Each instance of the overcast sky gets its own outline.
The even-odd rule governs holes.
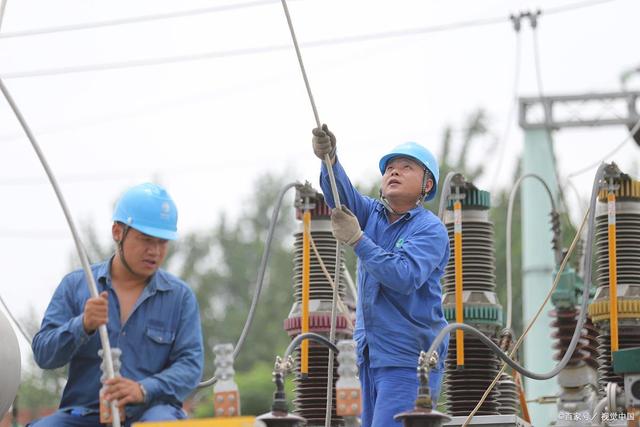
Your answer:
[[[180,232],[210,228],[221,212],[236,213],[251,196],[256,178],[265,172],[288,173],[295,179],[317,181],[319,163],[310,149],[310,131],[315,123],[293,49],[281,49],[291,41],[280,1],[160,0],[133,1],[59,0],[8,0],[0,34],[0,73],[32,128],[57,175],[76,222],[93,224],[109,240],[111,206],[124,188],[149,179],[159,179],[169,189],[180,209]],[[513,93],[516,58],[516,35],[507,17],[522,10],[554,8],[577,1],[296,0],[289,4],[320,116],[337,133],[340,158],[355,182],[378,179],[376,164],[382,153],[402,141],[415,140],[439,153],[443,128],[452,126],[458,139],[466,117],[479,107],[488,111],[491,131],[497,138],[504,134]],[[39,321],[58,282],[67,271],[74,248],[59,205],[28,142],[4,99],[0,99],[0,256],[3,276],[0,293],[17,317],[25,317],[33,306]],[[541,17],[538,31],[543,87],[548,95],[620,90],[619,74],[640,64],[636,44],[640,37],[640,1],[618,0]],[[624,127],[560,131],[555,138],[560,175],[564,177],[601,157],[626,137]],[[248,5],[185,17],[73,31],[26,35],[24,31],[226,5]],[[198,55],[215,53],[204,59],[141,67],[51,75],[27,76],[80,66]],[[517,95],[537,95],[531,29],[525,24],[521,34],[521,70]],[[514,114],[497,182],[508,189],[523,139]],[[500,23],[432,33],[412,30],[493,17],[502,18]],[[400,35],[351,43],[304,46],[312,41],[397,31]],[[473,162],[484,162],[491,171],[498,169],[498,155],[487,151],[495,138],[488,138],[470,154]],[[638,146],[629,141],[614,158],[628,172],[637,172]],[[593,175],[591,171],[575,180],[577,191],[586,198]],[[247,53],[246,49],[277,47],[264,53]],[[631,88],[640,88],[640,77],[628,81]],[[478,184],[489,189],[492,174]]]

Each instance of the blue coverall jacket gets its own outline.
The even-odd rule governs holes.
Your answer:
[[[184,399],[194,390],[201,378],[203,369],[203,347],[198,306],[194,293],[183,281],[162,270],[158,270],[147,284],[125,324],[121,324],[118,300],[112,285],[110,271],[111,259],[91,267],[99,292],[107,291],[109,295],[109,318],[107,326],[111,345],[122,350],[120,375],[141,383],[147,391],[147,406],[159,403],[169,404],[180,407]],[[79,414],[98,413],[101,370],[101,358],[97,355],[101,345],[98,332],[88,335],[84,331],[82,320],[85,303],[90,296],[83,269],[67,274],[58,287],[47,309],[40,329],[33,339],[32,347],[37,365],[44,369],[58,368],[69,364],[69,375],[59,408]],[[136,409],[127,406],[127,417]]]
[[[440,280],[449,259],[449,241],[446,228],[436,216],[421,206],[414,208],[392,224],[389,223],[385,208],[380,201],[361,195],[354,187],[337,159],[333,167],[341,203],[350,209],[356,216],[364,233],[363,237],[354,247],[358,260],[358,297],[354,338],[357,343],[358,363],[362,364],[367,349],[370,368],[397,367],[416,367],[421,349],[426,351],[439,331],[447,325],[442,309],[442,294]],[[320,183],[328,205],[333,208],[334,204],[327,170],[323,162],[321,172]],[[448,339],[439,347],[440,360],[438,370],[442,373],[448,344]],[[440,384],[430,384],[431,388],[438,389]]]

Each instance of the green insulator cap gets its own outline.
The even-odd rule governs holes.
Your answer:
[[[463,313],[464,323],[481,323],[502,325],[503,321],[503,315],[502,308],[496,304],[495,306],[489,305],[477,305],[467,304],[463,306]],[[443,310],[445,318],[448,322],[455,322],[456,316],[456,311],[455,306],[445,306]]]
[[[483,210],[490,209],[491,205],[490,198],[490,192],[478,189],[474,187],[472,188],[465,188],[460,192],[466,196],[460,200],[463,209],[467,208],[476,209],[481,209]],[[453,210],[454,200],[449,200],[447,209]]]

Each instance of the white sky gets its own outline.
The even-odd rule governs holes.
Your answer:
[[[179,205],[181,232],[209,228],[221,212],[237,213],[253,191],[252,184],[261,173],[291,171],[293,177],[317,183],[318,162],[310,150],[310,130],[315,124],[293,49],[276,52],[118,70],[25,78],[6,78],[6,83],[34,132],[57,175],[76,222],[92,222],[109,239],[111,205],[125,187],[159,176]],[[409,139],[421,142],[439,153],[442,130],[449,124],[460,130],[465,118],[479,106],[489,111],[492,131],[501,136],[505,127],[512,93],[515,58],[515,34],[506,17],[521,10],[561,6],[573,1],[459,0],[297,0],[288,4],[300,43],[329,38],[432,26],[480,18],[505,16],[504,24],[302,50],[321,118],[337,133],[340,157],[356,183],[375,178],[378,158],[392,146]],[[0,75],[52,68],[222,51],[292,43],[280,3],[274,3],[224,12],[145,23],[26,37],[0,38]],[[3,277],[0,294],[19,319],[26,316],[31,305],[40,318],[56,285],[67,270],[74,247],[61,211],[43,171],[6,102],[0,98],[0,255]],[[561,14],[542,16],[539,29],[541,63],[545,93],[557,94],[620,90],[619,75],[640,63],[635,44],[640,38],[640,1],[620,0]],[[2,33],[230,4],[221,0],[145,1],[47,0],[7,0]],[[556,134],[556,151],[562,177],[596,160],[626,137],[622,126],[598,129],[566,130]],[[519,95],[537,95],[530,28],[523,26]],[[499,178],[507,188],[510,184],[514,162],[522,147],[523,136],[515,116]],[[638,147],[630,141],[615,157],[624,171],[637,172]],[[486,145],[472,152],[473,161],[496,167],[496,153],[486,153]],[[586,198],[593,175],[589,172],[575,181],[580,194]],[[640,77],[630,81],[630,87],[640,88]]]

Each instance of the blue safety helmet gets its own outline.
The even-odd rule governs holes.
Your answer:
[[[149,183],[144,183],[128,189],[121,197],[116,206],[113,216],[113,221],[122,223],[144,234],[161,239],[173,240],[177,239],[177,207],[165,189],[160,185]]]
[[[437,190],[439,175],[439,169],[437,161],[434,155],[426,148],[414,142],[406,142],[395,147],[387,154],[380,159],[379,166],[381,174],[384,175],[387,163],[393,159],[399,157],[407,157],[416,161],[429,171],[433,177],[434,183],[433,187],[425,197],[425,201],[429,201],[435,197]],[[426,181],[423,185],[426,185]]]

